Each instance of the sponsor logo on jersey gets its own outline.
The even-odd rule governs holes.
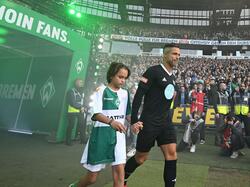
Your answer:
[[[115,120],[120,119],[124,119],[125,117],[125,115],[117,115],[113,116],[107,116],[107,117]]]
[[[165,77],[161,80],[164,82],[168,81],[167,80]]]
[[[104,100],[114,101],[113,100],[115,99],[113,98],[104,98]]]

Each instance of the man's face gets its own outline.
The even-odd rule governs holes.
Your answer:
[[[83,88],[84,85],[83,80],[78,79],[77,81],[76,79],[76,83],[74,84],[76,84],[76,88],[79,88],[77,89],[82,88]]]
[[[169,64],[172,68],[177,66],[180,56],[180,49],[175,47],[171,47],[173,48],[166,48],[164,52],[163,60],[164,62]]]
[[[224,83],[220,83],[220,89],[223,91],[227,89],[227,85]]]
[[[198,86],[197,86],[200,91],[204,90],[203,89],[203,84],[198,84]]]
[[[213,79],[211,79],[210,82],[211,85],[214,85],[215,84],[215,80]]]

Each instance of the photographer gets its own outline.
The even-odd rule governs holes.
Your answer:
[[[226,116],[225,120],[225,124],[222,128],[221,131],[223,134],[223,143],[221,147],[222,149],[222,154],[225,156],[229,156],[234,159],[238,157],[240,155],[244,155],[244,153],[240,151],[244,146],[244,141],[239,120],[235,118],[232,114],[230,114]]]
[[[198,111],[194,111],[193,113],[188,116],[187,115],[187,119],[183,120],[183,123],[187,125],[186,126],[183,137],[180,143],[178,144],[177,149],[178,152],[183,151],[186,147],[190,146],[190,152],[193,153],[196,151],[196,144],[199,139],[200,133],[201,127],[202,129],[202,124],[204,121],[202,118],[202,113]]]

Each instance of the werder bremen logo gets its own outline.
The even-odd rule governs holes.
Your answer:
[[[119,108],[120,102],[121,101],[117,98],[115,102],[115,104],[117,107],[118,108]]]
[[[46,107],[50,100],[53,96],[55,93],[55,89],[52,77],[50,76],[48,80],[45,83],[40,90],[40,92],[42,107],[44,108]]]
[[[77,62],[75,66],[76,68],[76,70],[78,74],[82,71],[84,66],[83,67],[83,62],[81,57]]]

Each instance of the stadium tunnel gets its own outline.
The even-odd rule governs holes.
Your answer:
[[[0,128],[8,131],[31,134],[33,133],[50,135],[50,140],[56,142],[63,141],[66,127],[66,106],[65,101],[66,91],[73,85],[73,81],[78,77],[85,78],[89,59],[90,41],[81,37],[75,32],[53,20],[29,9],[7,1],[1,2],[0,37],[1,41],[0,48]]]

